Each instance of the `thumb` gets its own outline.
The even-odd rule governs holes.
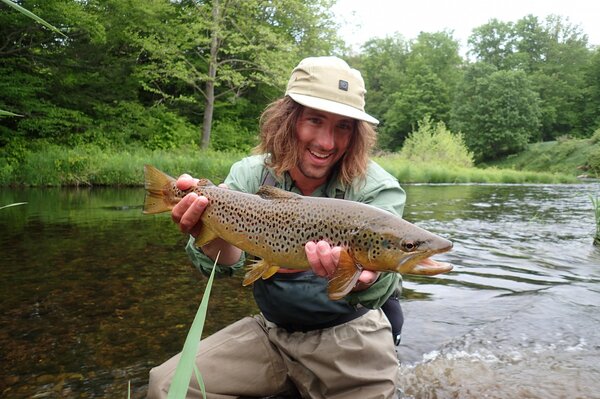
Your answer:
[[[184,191],[189,189],[198,183],[198,180],[187,174],[183,174],[177,179],[176,184],[177,188]]]

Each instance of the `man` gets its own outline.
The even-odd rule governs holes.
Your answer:
[[[261,311],[259,315],[245,318],[202,340],[197,356],[197,364],[204,380],[208,398],[262,397],[296,391],[304,398],[395,398],[398,362],[392,341],[390,323],[381,308],[399,285],[399,274],[363,271],[353,291],[342,300],[332,301],[326,296],[327,277],[333,275],[342,249],[320,241],[306,243],[305,249],[312,271],[281,270],[269,279],[256,281],[253,287],[255,299]],[[401,216],[405,201],[405,193],[394,178],[367,157],[377,138],[373,127],[379,121],[364,112],[364,82],[359,72],[336,57],[312,57],[304,60],[293,70],[285,96],[271,104],[262,115],[260,142],[255,155],[244,159],[233,165],[225,183],[229,189],[256,193],[261,185],[272,185],[307,196],[342,198],[367,203]],[[241,250],[218,238],[198,249],[193,242],[201,227],[200,217],[209,202],[206,198],[193,193],[188,195],[172,210],[172,219],[191,237],[186,249],[194,264],[205,274],[209,273],[219,252],[218,274],[229,275],[243,264],[245,256]],[[176,356],[150,372],[149,398],[164,398],[180,357]],[[179,189],[187,189],[197,181],[188,175],[182,175],[177,182]],[[197,383],[192,380],[188,396],[201,397]]]

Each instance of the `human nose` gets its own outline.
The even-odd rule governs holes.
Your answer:
[[[333,149],[335,145],[335,126],[331,124],[327,124],[329,125],[324,126],[319,133],[317,139],[319,145],[322,149],[329,150]]]

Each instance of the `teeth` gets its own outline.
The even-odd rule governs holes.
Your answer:
[[[324,159],[330,156],[330,154],[325,154],[317,153],[311,150],[309,150],[310,153],[316,157]]]

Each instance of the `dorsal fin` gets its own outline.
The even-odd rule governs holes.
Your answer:
[[[295,193],[287,191],[271,186],[261,186],[257,193],[261,198],[266,199],[274,200],[275,199],[297,199],[302,197]]]
[[[216,185],[209,180],[210,179],[203,178],[201,180],[200,178],[197,184],[198,187],[207,186],[214,186]]]

